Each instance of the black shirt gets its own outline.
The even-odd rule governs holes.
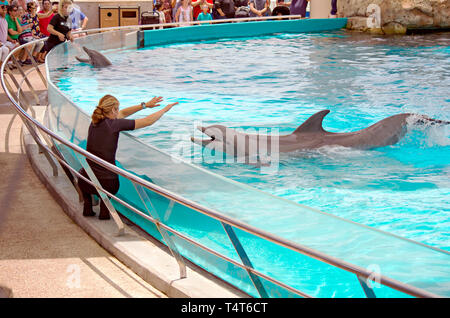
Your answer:
[[[234,18],[235,12],[235,5],[233,0],[215,0],[215,5],[216,9],[219,9],[220,8],[226,16],[228,18]]]
[[[66,16],[62,16],[59,14],[55,14],[49,23],[53,26],[55,30],[65,35],[66,36],[69,31],[71,31],[72,26],[71,19],[70,19]],[[50,35],[48,39],[48,40],[52,45],[53,46],[61,43],[64,41],[60,41],[59,37],[55,35],[51,34]]]
[[[89,127],[86,150],[93,154],[114,165],[115,165],[117,147],[120,131],[134,130],[135,126],[135,121],[126,119],[110,119],[106,118],[95,125],[92,122]],[[102,179],[111,179],[118,178],[116,174],[97,164],[89,160],[88,161],[89,164],[97,178]]]

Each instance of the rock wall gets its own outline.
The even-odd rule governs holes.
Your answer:
[[[358,30],[389,34],[396,33],[404,33],[409,29],[415,29],[434,28],[441,29],[450,28],[450,0],[338,0],[338,11],[340,16],[349,18],[348,28]]]

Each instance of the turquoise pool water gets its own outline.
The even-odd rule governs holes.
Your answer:
[[[165,151],[216,173],[278,196],[363,224],[449,251],[450,247],[450,127],[415,127],[396,145],[368,151],[332,147],[280,155],[279,165],[271,171],[238,163],[208,163],[202,160],[203,149],[189,142],[197,125],[221,124],[242,129],[264,129],[281,134],[290,133],[315,112],[325,109],[332,111],[324,120],[324,129],[335,132],[348,132],[364,128],[388,116],[404,112],[414,112],[449,121],[450,99],[448,93],[450,69],[450,37],[448,33],[423,36],[385,37],[349,34],[341,31],[323,34],[280,35],[268,37],[193,43],[156,47],[137,50],[105,53],[115,66],[100,71],[74,61],[69,70],[61,73],[58,86],[86,112],[91,113],[99,98],[105,94],[112,93],[119,98],[123,107],[157,95],[165,96],[165,102],[181,102],[158,123],[147,129],[134,132],[135,136]],[[145,110],[135,116],[141,116],[151,111]]]

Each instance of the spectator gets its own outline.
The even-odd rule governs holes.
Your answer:
[[[269,0],[251,0],[249,1],[250,9],[250,17],[259,17],[266,16],[270,15]]]
[[[181,6],[182,0],[171,0],[172,14],[172,22],[175,22],[176,20],[176,14],[178,10],[179,7]]]
[[[290,2],[286,2],[283,0],[277,0],[277,4],[275,8],[272,11],[272,16],[277,16],[290,15],[290,10],[289,8],[291,3]]]
[[[13,43],[8,33],[8,23],[6,19],[5,19],[7,12],[8,1],[4,0],[0,0],[0,55],[1,61],[0,66],[4,62],[9,52],[19,45],[18,43]]]
[[[205,5],[209,8],[208,9],[207,13],[210,13],[210,9],[211,9],[214,7],[213,0],[193,0],[191,4],[193,8],[193,18],[194,20],[198,20],[198,15],[203,11],[202,6]]]
[[[29,26],[27,25],[22,26],[18,18],[18,5],[13,4],[8,6],[7,10],[8,14],[6,16],[6,20],[8,23],[8,33],[13,43],[19,43],[19,38],[22,33]],[[21,60],[20,58],[18,62],[22,65],[31,64],[31,60],[28,59],[28,53],[24,49]],[[21,44],[26,43],[25,41]]]
[[[73,32],[80,31],[86,28],[87,22],[88,24],[88,19],[86,15],[80,10],[78,6],[73,6],[71,11],[69,15],[69,19],[71,20],[72,26],[72,30]],[[83,35],[81,34],[77,34],[73,36],[75,38]]]
[[[169,104],[162,109],[145,117],[134,120],[126,119],[129,116],[143,109],[157,107],[162,100],[162,97],[154,97],[150,101],[146,102],[119,110],[119,101],[114,97],[110,95],[105,95],[100,100],[92,115],[92,121],[89,127],[88,133],[86,150],[91,153],[114,165],[116,164],[116,153],[120,132],[125,131],[134,130],[152,125],[158,120],[177,103]],[[111,194],[116,194],[120,186],[118,175],[88,159],[87,162],[103,188]],[[78,184],[84,200],[83,217],[96,216],[92,209],[92,201],[91,194],[98,194],[97,190],[91,185],[80,178]],[[110,218],[110,213],[102,199],[100,207],[99,219],[105,220]],[[84,177],[88,178],[86,171],[82,168],[80,172]]]
[[[39,19],[36,12],[38,8],[34,2],[27,2],[27,12],[22,19],[22,24],[26,24],[30,25],[31,29],[30,34],[33,40],[40,39],[46,36],[40,32]],[[40,63],[44,63],[42,55],[44,55],[40,52],[45,42],[41,41],[36,44],[33,51],[33,57]]]
[[[52,48],[61,43],[63,43],[67,40],[73,41],[72,31],[71,26],[71,21],[69,18],[69,8],[72,4],[72,0],[61,0],[58,5],[58,13],[54,15],[49,24],[47,29],[50,34],[43,47],[40,53],[48,53]]]
[[[172,5],[170,0],[161,0],[161,4],[160,13],[161,11],[164,15],[164,19],[165,23],[172,23]]]
[[[214,15],[214,19],[227,19],[234,18],[235,16],[235,5],[233,0],[215,0],[214,6],[215,10]]]
[[[159,24],[163,24],[166,23],[165,19],[165,15],[163,11],[163,5],[162,3],[158,1],[155,5],[156,11],[158,13],[159,19]],[[162,25],[159,29],[163,29]]]
[[[186,26],[190,24],[187,22],[193,21],[193,10],[189,0],[182,0],[182,5],[178,8],[176,16],[176,22],[180,22],[180,26]]]
[[[45,36],[49,36],[50,34],[47,29],[47,27],[54,15],[52,8],[52,4],[50,0],[43,0],[42,3],[42,9],[38,12],[39,24],[41,33],[45,35]]]
[[[306,14],[307,2],[311,0],[292,0],[290,6],[290,14],[293,15],[301,15],[302,17],[306,17]]]
[[[201,4],[202,12],[199,14],[198,15],[197,20],[200,21],[208,21],[212,20],[212,16],[209,12],[210,9],[208,5],[204,4],[202,6]]]

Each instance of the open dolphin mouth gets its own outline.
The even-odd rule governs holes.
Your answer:
[[[215,140],[215,136],[213,135],[209,136],[205,134],[208,138],[199,138],[191,137],[191,141],[198,144],[206,145]],[[200,126],[196,128],[204,133],[206,128]]]

